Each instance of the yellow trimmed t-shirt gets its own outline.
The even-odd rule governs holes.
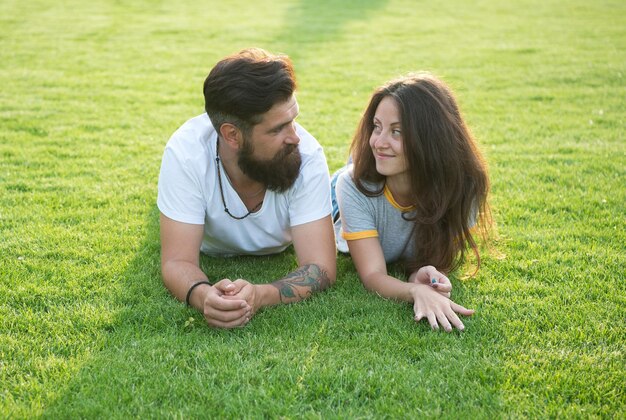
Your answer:
[[[414,257],[414,243],[413,236],[415,223],[402,217],[404,212],[406,218],[413,216],[414,207],[403,207],[396,202],[387,187],[385,185],[382,194],[374,197],[368,197],[358,190],[352,178],[352,167],[339,175],[336,188],[337,199],[339,207],[341,222],[340,237],[337,238],[338,242],[342,239],[349,241],[367,238],[378,237],[387,263]],[[381,184],[364,183],[365,187],[372,191],[380,191]],[[339,242],[337,247],[341,248]]]

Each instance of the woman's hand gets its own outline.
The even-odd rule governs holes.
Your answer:
[[[411,283],[424,284],[428,285],[449,299],[452,288],[450,280],[442,273],[432,266],[424,266],[410,275],[408,281]]]
[[[430,324],[432,329],[438,329],[440,324],[446,332],[452,331],[452,326],[456,327],[460,331],[464,330],[464,326],[456,313],[466,316],[471,316],[475,311],[464,307],[455,303],[432,288],[432,287],[425,284],[417,284],[410,290],[414,300],[414,307],[415,321],[419,321],[423,318],[426,318]]]

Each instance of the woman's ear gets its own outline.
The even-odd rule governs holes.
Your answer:
[[[234,125],[230,123],[223,123],[220,127],[220,137],[223,138],[228,145],[233,148],[238,149],[242,143],[243,139],[242,133],[240,129]]]

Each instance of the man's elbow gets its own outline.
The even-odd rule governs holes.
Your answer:
[[[173,277],[173,274],[176,270],[176,262],[171,260],[167,260],[161,259],[161,278],[164,285],[169,288],[170,281]]]
[[[336,269],[331,270],[333,271],[328,271],[327,274],[328,279],[330,284],[330,286],[334,285],[336,281]]]
[[[328,287],[332,286],[335,284],[336,280],[336,265],[334,264],[329,264],[323,267],[319,266],[321,271],[328,281]]]
[[[311,262],[301,266],[299,270],[301,275],[308,279],[308,281],[312,281],[318,286],[314,287],[318,290],[324,290],[330,287],[335,283],[336,277],[336,268],[328,264],[323,264]]]

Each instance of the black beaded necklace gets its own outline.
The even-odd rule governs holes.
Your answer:
[[[224,211],[232,218],[237,220],[241,220],[246,218],[251,214],[258,210],[263,203],[263,200],[262,200],[243,216],[239,217],[231,214],[225,202],[222,184],[221,175],[220,165],[219,150],[218,152],[219,146],[219,139],[217,139],[216,144],[216,166],[218,178],[218,182],[222,203],[224,207]]]

